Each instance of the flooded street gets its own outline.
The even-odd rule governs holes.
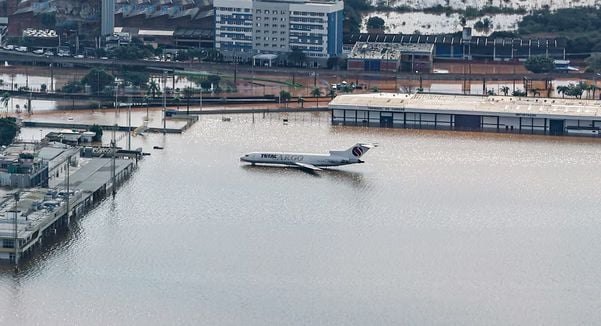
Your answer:
[[[134,144],[152,153],[113,199],[107,199],[74,225],[71,232],[26,262],[18,274],[4,267],[0,274],[0,324],[153,325],[332,325],[537,324],[554,325],[595,324],[600,319],[601,263],[596,250],[601,246],[598,163],[601,152],[599,140],[495,134],[331,127],[329,114],[296,114],[259,116],[239,115],[224,123],[220,116],[204,117],[183,135],[150,134],[134,138]],[[362,140],[381,144],[363,158],[367,163],[310,174],[291,168],[258,167],[241,164],[238,157],[250,151],[277,151],[326,152],[331,149],[345,149]],[[40,130],[24,129],[23,137],[36,138]],[[153,151],[155,144],[166,149]]]

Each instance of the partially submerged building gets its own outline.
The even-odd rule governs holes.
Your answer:
[[[519,133],[549,135],[584,135],[597,137],[601,135],[601,100],[537,98],[502,96],[473,96],[461,95],[427,94],[371,93],[367,94],[340,95],[330,102],[331,120],[333,124],[380,127],[500,132],[505,133]]]

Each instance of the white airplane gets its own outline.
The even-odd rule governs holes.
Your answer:
[[[255,152],[246,154],[240,158],[241,161],[253,164],[272,164],[294,166],[311,171],[321,171],[320,167],[338,166],[359,163],[365,163],[360,158],[371,148],[377,147],[377,144],[369,143],[359,143],[346,150],[342,151],[331,151],[327,154],[294,153],[280,152]]]

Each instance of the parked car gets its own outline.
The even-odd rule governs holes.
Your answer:
[[[37,49],[32,52],[35,54],[42,55],[44,52],[44,50],[42,49]]]
[[[13,50],[15,49],[14,45],[12,45],[8,44],[10,45],[5,45],[3,48],[6,50]]]
[[[28,50],[28,48],[24,46],[20,46],[14,49],[17,51],[20,52],[27,52]]]

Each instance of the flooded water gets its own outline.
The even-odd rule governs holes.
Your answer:
[[[599,217],[599,141],[584,139],[331,127],[328,115],[294,114],[284,126],[281,115],[255,116],[231,116],[232,122],[222,122],[220,117],[204,117],[184,135],[150,135],[134,138],[134,146],[141,145],[152,153],[114,199],[108,199],[72,227],[72,232],[27,262],[17,274],[6,268],[0,274],[0,324],[89,325],[319,325],[539,324],[552,325],[595,324],[600,320],[601,262],[597,250],[601,245],[601,221]],[[244,152],[262,150],[288,150],[318,152],[347,147],[359,141],[375,141],[381,145],[364,156],[365,164],[324,171],[315,176],[292,168],[255,167],[241,164],[238,159]],[[34,137],[40,131],[26,128],[24,135]],[[154,145],[164,146],[164,150],[151,150]]]

